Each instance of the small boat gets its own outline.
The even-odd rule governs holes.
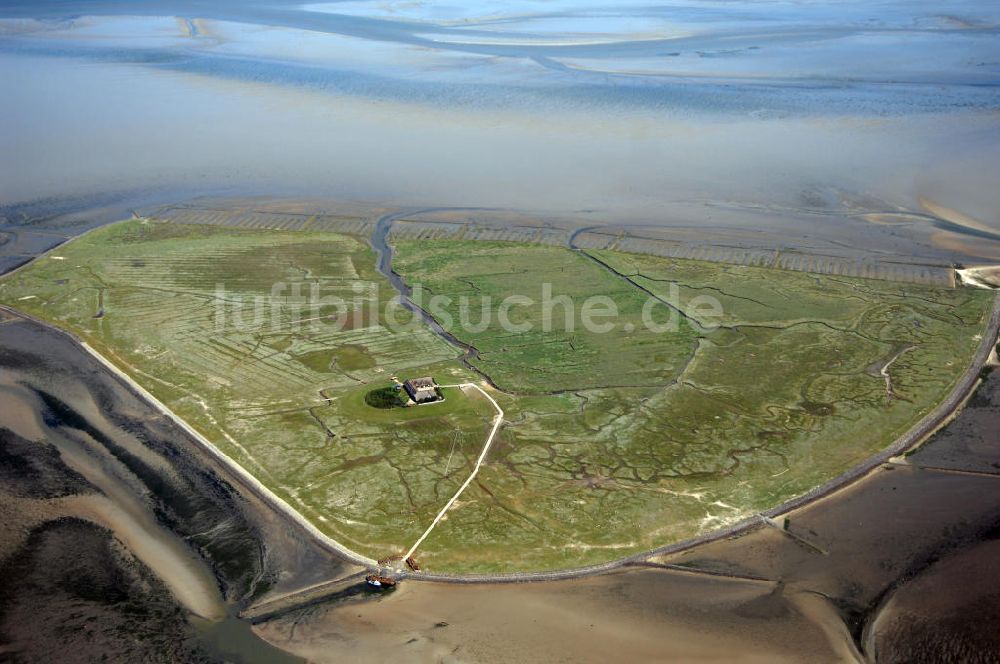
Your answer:
[[[414,558],[411,556],[405,559],[406,565],[410,567],[411,570],[416,571],[420,571],[420,567]]]
[[[370,585],[377,588],[390,588],[396,586],[396,581],[392,578],[374,574],[366,575],[366,582]]]

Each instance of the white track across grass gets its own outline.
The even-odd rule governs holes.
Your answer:
[[[452,385],[443,385],[439,387],[474,388],[486,397],[497,411],[493,421],[493,425],[480,455],[470,475],[456,492],[440,511],[426,530],[407,552],[403,558],[410,558],[420,545],[428,536],[439,522],[477,475],[500,426],[503,422],[504,412],[497,403],[480,385],[473,383],[464,383]]]

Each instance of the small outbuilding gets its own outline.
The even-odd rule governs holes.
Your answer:
[[[437,387],[432,377],[422,377],[413,379],[406,380],[402,385],[412,401],[418,404],[434,401],[439,399]]]

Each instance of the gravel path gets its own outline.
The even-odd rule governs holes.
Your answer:
[[[493,398],[476,383],[463,383],[454,385],[442,385],[442,387],[473,388],[477,390],[491,402],[497,413],[493,421],[493,426],[487,438],[481,453],[471,474],[452,497],[440,511],[427,529],[406,553],[404,559],[412,556],[419,546],[426,538],[472,481],[478,473],[490,448],[504,417],[504,412]]]

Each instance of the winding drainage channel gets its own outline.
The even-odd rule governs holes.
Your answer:
[[[377,254],[376,270],[387,279],[398,294],[401,305],[407,310],[416,315],[439,337],[462,352],[461,360],[465,366],[479,375],[494,389],[499,389],[489,376],[471,363],[470,359],[478,359],[478,349],[460,340],[441,326],[433,316],[411,300],[412,288],[405,283],[401,276],[392,269],[393,251],[387,239],[393,225],[396,220],[419,213],[446,210],[483,210],[492,208],[431,208],[390,213],[379,218],[370,239],[370,244]]]

